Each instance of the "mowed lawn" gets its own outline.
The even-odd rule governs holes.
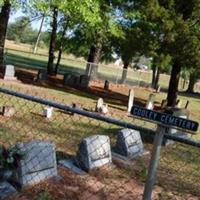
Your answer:
[[[1,93],[0,94],[0,106],[7,105],[14,105],[16,112],[14,116],[10,118],[5,118],[1,117],[0,123],[1,127],[0,132],[0,142],[7,146],[13,145],[18,142],[33,140],[33,139],[48,140],[53,141],[56,145],[57,151],[62,152],[68,155],[75,155],[78,148],[78,145],[83,138],[95,134],[104,134],[110,136],[112,147],[116,141],[116,134],[122,127],[110,124],[78,115],[62,111],[63,110],[54,109],[53,116],[51,119],[47,119],[42,116],[44,105],[25,100]],[[159,169],[157,184],[164,189],[162,195],[167,196],[165,199],[169,199],[170,195],[175,195],[179,196],[183,199],[187,199],[187,196],[193,195],[199,197],[200,195],[199,191],[200,165],[199,149],[197,148],[176,143],[173,145],[162,148],[161,161]],[[98,97],[81,91],[66,90],[64,91],[53,88],[46,88],[18,83],[1,81],[0,85],[20,92],[37,96],[66,104],[70,104],[73,102],[81,104],[88,110],[93,111]],[[138,185],[143,185],[146,178],[146,172],[149,162],[149,156],[137,159],[127,168],[119,165],[113,174],[108,177],[107,175],[101,175],[101,179],[102,183],[111,183],[120,177],[127,181],[132,179],[137,180]],[[116,118],[146,127],[150,126],[148,123],[139,121],[126,116],[126,105],[119,105],[109,103],[109,107],[112,111],[111,115]],[[146,99],[148,96],[148,92],[142,90],[136,90],[136,96]],[[145,149],[151,150],[152,145],[148,144],[145,144]],[[162,99],[164,94],[158,94],[157,100]],[[100,176],[100,172],[96,172],[95,177]],[[117,188],[120,189],[121,185],[119,181]],[[117,169],[117,175],[115,174]]]

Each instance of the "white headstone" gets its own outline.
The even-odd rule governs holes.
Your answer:
[[[84,170],[88,171],[95,168],[100,167],[106,164],[108,164],[112,162],[111,155],[110,140],[108,136],[102,135],[93,135],[95,136],[91,136],[84,139],[83,140],[80,145],[77,153],[76,160],[78,167],[82,168]]]
[[[43,111],[44,116],[47,118],[51,118],[53,113],[53,107],[45,107]]]
[[[154,108],[154,101],[155,95],[154,94],[150,94],[149,97],[148,102],[147,100],[146,108],[150,110],[153,110]]]
[[[130,114],[134,101],[134,90],[132,89],[130,89],[129,92],[128,106],[128,111]]]
[[[4,79],[7,80],[16,80],[15,73],[15,67],[12,65],[6,65],[4,75]]]
[[[35,184],[46,179],[57,175],[57,166],[56,159],[55,146],[53,143],[46,141],[31,141],[33,142],[23,143],[17,144],[16,147],[18,148],[22,155],[22,159],[19,161],[19,165],[17,171],[16,182],[18,182],[22,186]]]
[[[104,102],[102,98],[99,98],[97,101],[96,107],[96,111],[99,112],[100,109],[102,109]]]

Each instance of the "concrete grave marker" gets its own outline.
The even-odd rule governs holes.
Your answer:
[[[150,110],[153,110],[154,106],[154,102],[155,96],[154,94],[150,94],[146,105],[146,108]]]
[[[130,114],[134,101],[134,90],[132,89],[130,89],[129,92],[128,106],[128,111]]]
[[[3,106],[2,116],[3,115],[5,117],[12,117],[15,113],[15,108],[12,106]]]
[[[80,145],[77,153],[76,160],[77,166],[81,168],[86,171],[89,171],[95,168],[97,168],[102,166],[106,164],[108,164],[112,162],[111,155],[110,140],[108,136],[100,135],[93,135],[95,136],[91,136],[84,139],[83,140]]]
[[[118,153],[121,155],[131,159],[132,158],[136,157],[143,154],[144,150],[143,143],[141,139],[140,132],[135,130],[129,129],[124,129],[120,130],[117,136],[117,140],[115,149],[117,153]]]
[[[44,116],[47,118],[51,118],[53,113],[53,107],[45,107],[43,111]]]
[[[35,184],[46,179],[57,175],[57,167],[55,150],[55,146],[53,143],[45,141],[31,141],[33,142],[23,143],[17,144],[16,146],[22,154],[23,155],[23,159],[19,161],[19,166],[16,172],[17,174],[16,182],[17,182],[22,186]]]
[[[5,181],[4,182],[0,182],[0,200],[3,199],[8,198],[12,196],[17,194],[18,193],[16,189],[9,183]]]
[[[6,65],[5,67],[4,76],[4,80],[16,80],[15,73],[15,67],[12,65]]]

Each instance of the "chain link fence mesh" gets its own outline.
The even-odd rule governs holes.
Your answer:
[[[147,177],[149,161],[151,156],[152,143],[144,143],[145,154],[128,161],[112,156],[112,164],[109,162],[101,167],[92,169],[83,176],[71,169],[61,166],[60,161],[74,159],[78,151],[83,154],[85,149],[80,147],[81,142],[90,146],[87,150],[84,155],[91,158],[91,163],[98,161],[98,165],[105,164],[109,158],[109,142],[113,148],[116,144],[117,134],[121,129],[129,127],[129,123],[138,128],[139,127],[141,134],[146,126],[150,128],[145,130],[148,137],[155,131],[156,125],[150,125],[146,122],[129,117],[125,117],[123,120],[115,118],[113,122],[109,117],[101,116],[97,114],[88,116],[89,111],[78,108],[60,109],[54,105],[66,106],[67,95],[62,98],[53,97],[53,95],[40,92],[36,89],[29,90],[21,88],[14,87],[10,89],[17,91],[13,95],[0,91],[0,106],[2,109],[0,124],[0,144],[8,149],[20,143],[28,144],[28,142],[37,141],[50,142],[55,145],[56,155],[56,164],[58,172],[58,176],[52,178],[50,173],[45,176],[50,178],[46,180],[40,173],[41,169],[45,170],[48,168],[47,164],[52,163],[53,147],[46,144],[45,148],[30,145],[28,150],[24,152],[30,156],[22,159],[29,159],[31,168],[25,170],[29,175],[35,171],[38,180],[37,184],[26,185],[20,189],[20,184],[11,179],[7,180],[20,192],[10,198],[15,200],[30,199],[63,199],[84,200],[89,199],[94,200],[98,199],[117,200],[142,199],[144,185]],[[200,166],[199,147],[184,144],[180,142],[173,141],[173,143],[162,147],[160,163],[157,176],[157,181],[153,193],[152,199],[200,199],[200,194],[199,190]],[[49,104],[53,109],[52,117],[48,118],[44,117],[44,110]],[[106,140],[103,139],[96,143],[93,135],[108,136]],[[75,160],[72,166],[83,170],[82,163]],[[16,97],[15,94],[22,94],[29,94],[29,100],[22,97]],[[41,97],[44,101],[34,101],[35,96]],[[5,116],[5,108],[7,106],[10,116]],[[47,155],[42,160],[40,154]],[[84,139],[90,137],[89,142]],[[3,162],[3,157],[1,157],[1,165]],[[53,176],[56,171],[52,171]],[[1,168],[2,172],[5,169]],[[83,172],[88,171],[84,169]]]

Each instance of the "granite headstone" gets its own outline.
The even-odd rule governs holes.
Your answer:
[[[80,145],[77,153],[76,160],[77,166],[86,171],[89,171],[95,168],[101,167],[102,166],[106,164],[108,164],[112,162],[111,155],[110,140],[108,136],[100,135],[93,135],[95,136],[91,136],[84,139],[83,140]]]
[[[89,82],[90,80],[89,76],[85,75],[81,75],[80,78],[80,86],[84,88],[87,88],[89,86]]]
[[[22,154],[24,158],[20,160],[18,168],[16,172],[17,174],[16,182],[17,182],[22,186],[35,184],[46,179],[57,175],[57,166],[56,159],[55,146],[53,143],[46,141],[39,141],[35,140],[37,141],[33,141],[26,143],[20,143],[16,145],[16,146]]]
[[[130,129],[123,129],[118,132],[116,145],[115,149],[117,153],[128,158],[133,158],[137,156],[142,155],[144,151],[143,143],[141,139],[140,132],[136,130]]]
[[[39,69],[38,72],[36,81],[37,79],[37,81],[42,80],[46,80],[48,78],[48,74],[46,70],[42,69]]]

